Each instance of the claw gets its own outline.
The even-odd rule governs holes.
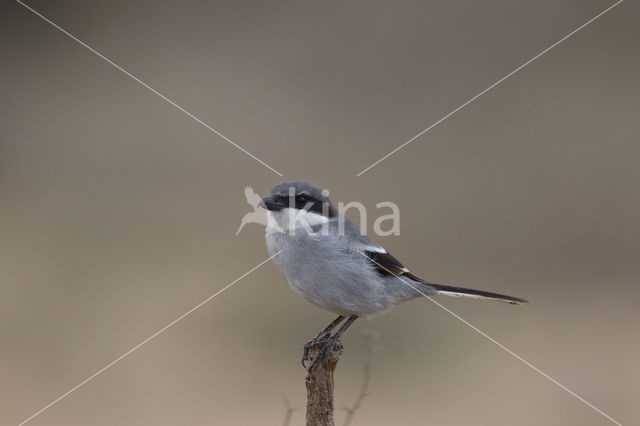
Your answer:
[[[317,336],[317,337],[312,339],[305,344],[303,350],[302,358],[301,359],[301,363],[304,368],[306,368],[306,366],[305,362],[308,356],[309,352],[310,349],[315,346],[319,344],[318,339],[321,336]]]
[[[304,345],[302,358],[301,361],[303,368],[306,368],[305,362],[307,358],[309,351],[309,350],[313,345],[314,341],[312,338],[312,340],[308,342]]]
[[[308,369],[309,372],[311,370],[316,366],[320,359],[323,359],[323,364],[326,368],[328,361],[329,349],[337,348],[338,351],[342,350],[343,346],[339,339],[344,332],[349,328],[358,317],[355,315],[350,316],[335,334],[331,335],[331,331],[342,321],[344,320],[345,316],[341,315],[340,316],[319,333],[315,338],[305,344],[302,359],[302,365],[306,368],[305,362],[309,354],[309,349],[317,344],[324,344],[320,352]]]
[[[329,350],[335,348],[338,350],[344,349],[342,343],[338,340],[332,337],[325,341],[321,350],[309,368],[311,370],[317,365],[320,360],[322,360],[324,368],[328,367],[327,366],[329,354]]]
[[[305,362],[308,356],[309,350],[316,345],[320,344],[323,338],[330,338],[330,334],[324,330],[315,337],[309,341],[304,345],[302,358],[301,363],[304,368],[306,368]]]

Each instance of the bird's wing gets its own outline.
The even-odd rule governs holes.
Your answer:
[[[255,192],[251,186],[247,186],[245,189],[245,196],[248,204],[250,204],[256,210],[261,200],[261,197],[256,193]]]
[[[367,256],[379,274],[386,276],[390,276],[403,277],[425,285],[437,294],[459,297],[464,297],[478,299],[485,299],[499,301],[517,305],[528,302],[526,300],[516,297],[486,291],[448,285],[432,283],[428,282],[413,274],[388,252],[369,251],[362,252]]]
[[[388,252],[367,251],[362,252],[367,256],[375,268],[381,275],[403,277],[407,278],[425,285],[435,290],[436,294],[459,297],[465,297],[477,299],[486,299],[499,301],[517,305],[528,302],[526,300],[516,297],[480,290],[473,289],[427,282],[413,274]]]
[[[347,240],[349,245],[354,245],[356,249],[361,250],[386,251],[386,250],[373,241],[369,236],[363,233],[358,225],[345,216],[340,217],[332,223],[336,228],[336,232],[344,232],[344,236]],[[340,231],[339,227],[340,220],[343,220],[344,225],[344,229]]]
[[[386,276],[393,275],[408,278],[412,280],[424,283],[422,279],[413,274],[398,260],[384,249],[381,249],[385,251],[371,250],[364,250],[362,253],[369,258],[373,267],[374,267],[379,274]]]
[[[353,222],[345,217],[345,236],[357,251],[369,258],[371,264],[378,273],[385,276],[391,275],[402,276],[418,282],[423,282],[423,280],[409,272],[400,261],[395,258],[382,247],[365,234],[362,234],[360,228]]]

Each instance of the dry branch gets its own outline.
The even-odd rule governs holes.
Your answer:
[[[281,394],[286,410],[285,417],[283,421],[283,426],[289,426],[291,421],[292,416],[295,409],[291,404],[287,396],[283,394]]]
[[[320,353],[322,345],[328,336],[324,335],[318,340],[317,344],[312,346],[309,351],[306,358],[307,372],[305,380],[307,391],[307,403],[306,426],[335,426],[333,413],[334,409],[333,399],[334,391],[334,383],[333,374],[343,350],[342,344],[338,341],[329,352],[326,367],[323,362],[319,362],[312,368],[310,368],[314,360]]]

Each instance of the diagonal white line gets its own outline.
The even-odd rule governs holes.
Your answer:
[[[18,426],[22,426],[79,388],[93,379],[154,338],[168,329],[223,292],[254,271],[259,268],[282,252],[281,250],[260,263],[227,285],[217,292],[213,294],[177,318],[118,357],[105,366],[88,377],[43,407],[32,415],[21,422]]]
[[[512,351],[496,340],[449,309],[444,306],[428,295],[389,270],[379,263],[369,257],[364,253],[358,250],[358,252],[392,275],[397,278],[406,285],[410,287],[435,304],[471,328],[526,365],[582,402],[608,419],[612,422],[620,426],[622,426],[622,424],[611,417],[594,405],[546,373],[535,366],[524,358]]]
[[[358,177],[389,157],[438,125],[483,95],[503,82],[507,79],[521,70],[575,34],[623,2],[625,0],[618,0],[618,1],[579,27],[539,53],[532,58],[509,73],[456,108],[435,122],[424,129],[416,135],[405,142],[357,174]]]
[[[278,175],[283,176],[280,172],[276,170],[224,135],[178,104],[129,72],[111,60],[70,33],[20,0],[15,0],[21,5],[66,35],[117,69],[124,74],[129,77],[179,110],[192,119],[220,137]]]

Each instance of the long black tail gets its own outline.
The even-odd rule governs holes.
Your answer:
[[[464,297],[493,300],[504,302],[517,305],[524,303],[528,303],[528,301],[520,298],[485,291],[459,287],[430,283],[424,283],[436,289],[436,294],[439,294],[457,297]]]

